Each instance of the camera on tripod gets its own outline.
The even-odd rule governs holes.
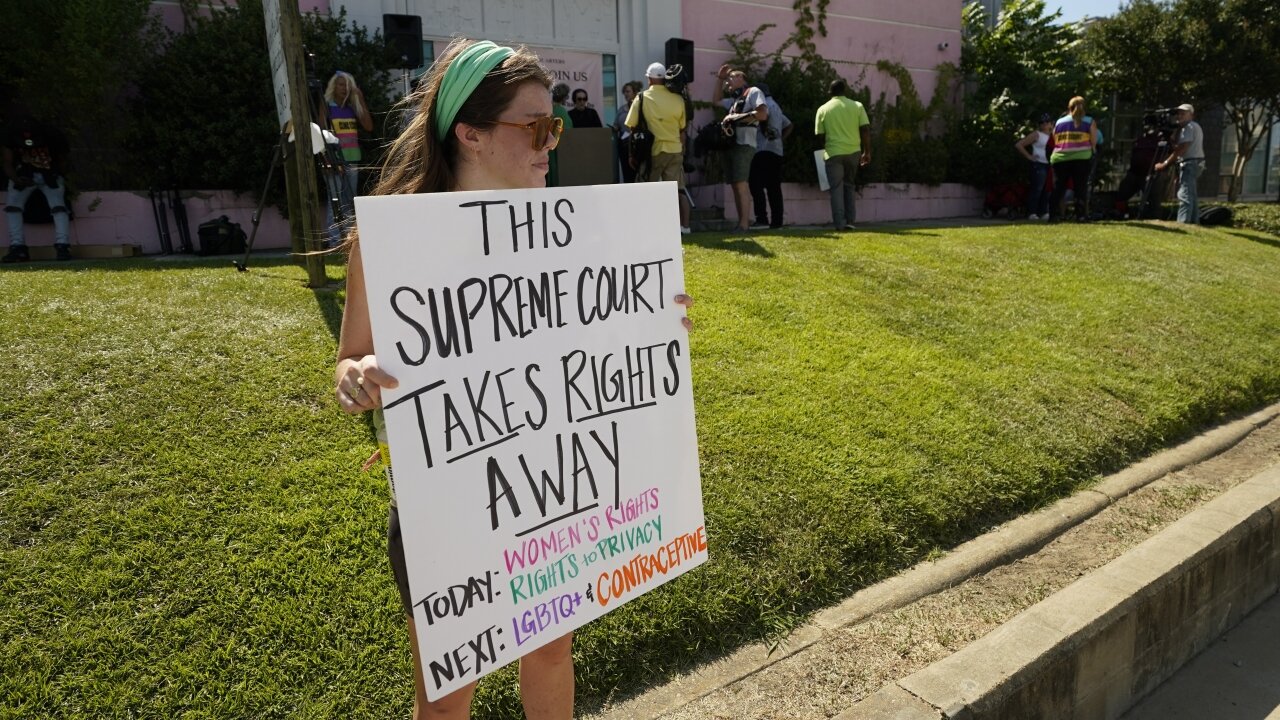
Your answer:
[[[1165,134],[1180,130],[1181,126],[1177,119],[1179,108],[1161,108],[1144,110],[1143,123],[1144,127],[1149,131],[1153,130]]]

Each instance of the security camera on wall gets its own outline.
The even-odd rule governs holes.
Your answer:
[[[950,44],[946,41],[939,43],[937,47],[939,51],[944,51],[948,49]]]

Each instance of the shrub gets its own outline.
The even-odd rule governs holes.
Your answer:
[[[1242,203],[1226,204],[1232,211],[1232,226],[1246,228],[1280,236],[1280,203],[1272,202],[1264,203]]]
[[[261,0],[243,0],[236,5],[214,10],[209,17],[192,16],[189,31],[173,35],[142,77],[131,108],[134,131],[128,145],[138,180],[144,184],[193,188],[223,188],[243,192],[259,192],[278,133]],[[311,79],[323,85],[336,68],[352,73],[361,85],[375,120],[374,134],[379,135],[390,103],[384,92],[392,59],[379,32],[370,37],[366,28],[347,22],[345,8],[332,18],[310,13],[303,16],[303,43],[315,56],[315,72]],[[367,163],[376,158],[380,138],[363,137]],[[283,203],[283,174],[272,198]]]

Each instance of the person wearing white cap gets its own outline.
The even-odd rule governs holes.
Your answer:
[[[643,136],[643,132],[636,132],[643,122],[652,139],[652,148],[649,153],[647,170],[643,158],[631,157],[630,161],[638,171],[637,181],[673,181],[677,183],[681,234],[689,234],[690,210],[688,198],[684,191],[685,181],[683,164],[686,118],[684,98],[666,88],[666,67],[654,61],[646,70],[649,86],[632,104],[624,124],[633,130],[632,141],[635,148],[637,136]]]
[[[1182,127],[1177,144],[1170,157],[1155,166],[1156,170],[1162,171],[1171,164],[1177,163],[1179,170],[1179,188],[1177,194],[1179,205],[1177,218],[1180,223],[1195,224],[1199,223],[1198,196],[1196,184],[1204,162],[1203,130],[1194,120],[1194,106],[1185,103],[1177,107],[1177,121]]]

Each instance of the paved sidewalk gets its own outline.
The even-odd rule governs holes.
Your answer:
[[[865,698],[974,644],[1038,603],[1105,565],[1227,491],[1280,461],[1280,404],[1162,452],[1040,512],[1015,520],[958,548],[939,561],[924,564],[861,592],[839,606],[823,611],[774,650],[762,645],[744,648],[726,658],[586,717],[614,720],[652,718],[667,720],[805,720],[845,716]]]
[[[1256,610],[1142,701],[1122,717],[1127,720],[1280,720],[1280,595],[1276,595]]]

